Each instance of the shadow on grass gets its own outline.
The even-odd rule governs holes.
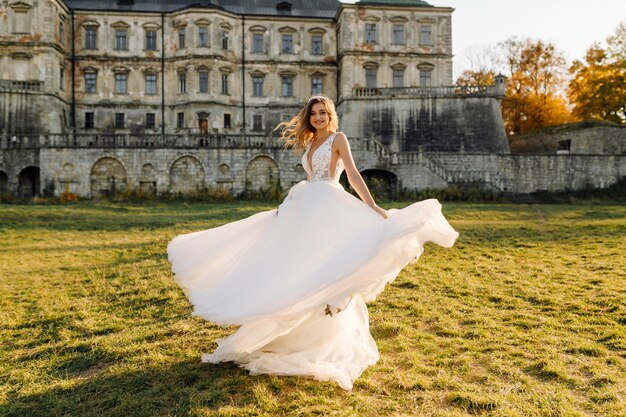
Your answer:
[[[142,416],[190,414],[191,410],[199,408],[218,408],[222,406],[241,407],[254,406],[256,402],[253,383],[260,380],[270,380],[265,376],[250,376],[243,370],[231,363],[212,365],[189,360],[173,364],[157,366],[135,371],[117,372],[108,364],[94,365],[94,369],[87,369],[70,380],[73,385],[67,388],[56,388],[24,396],[9,394],[6,403],[0,405],[0,416],[61,416],[69,415],[92,416],[114,416],[123,415]]]

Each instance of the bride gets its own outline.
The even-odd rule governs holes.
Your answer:
[[[168,244],[167,251],[175,278],[194,307],[193,314],[223,326],[240,325],[234,334],[219,341],[214,353],[202,355],[202,361],[213,363],[232,361],[249,370],[251,374],[298,375],[323,380],[333,380],[348,391],[361,373],[380,358],[377,347],[369,331],[369,321],[366,303],[375,299],[387,283],[395,279],[403,267],[420,256],[425,242],[430,241],[446,247],[452,246],[458,235],[442,215],[440,203],[434,199],[417,202],[402,209],[384,210],[375,203],[354,162],[347,137],[338,131],[338,117],[333,102],[323,94],[310,98],[298,115],[288,122],[283,122],[282,141],[303,153],[302,162],[308,177],[292,187],[283,202],[276,208],[215,228],[177,236]],[[338,180],[344,168],[350,183],[362,200],[345,191]]]

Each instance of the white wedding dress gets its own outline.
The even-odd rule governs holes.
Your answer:
[[[349,390],[356,378],[379,358],[377,347],[369,332],[369,322],[366,302],[374,300],[388,282],[392,281],[406,265],[422,253],[424,242],[431,241],[445,247],[452,246],[458,235],[441,213],[441,205],[434,199],[418,202],[401,209],[388,210],[389,218],[385,219],[361,201],[344,190],[338,180],[344,167],[340,158],[331,173],[331,149],[335,135],[331,135],[313,154],[311,167],[308,162],[308,150],[303,154],[302,163],[311,179],[294,185],[277,209],[261,212],[244,219],[211,229],[177,236],[169,244],[167,250],[175,278],[195,308],[193,314],[221,325],[240,325],[233,335],[220,340],[214,353],[202,355],[203,362],[234,361],[254,374],[296,375],[312,377],[319,380],[335,380],[343,388]]]

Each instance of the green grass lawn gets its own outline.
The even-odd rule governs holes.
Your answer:
[[[50,416],[277,415],[572,416],[626,416],[626,207],[615,205],[531,205],[444,204],[445,214],[461,235],[454,248],[445,249],[429,244],[420,261],[407,267],[370,308],[371,329],[381,352],[381,360],[358,379],[352,392],[346,392],[333,383],[294,377],[251,376],[233,364],[200,364],[200,354],[214,350],[217,339],[233,332],[190,316],[191,307],[172,277],[164,249],[174,235],[216,226],[277,206],[271,203],[194,204],[153,202],[141,204],[83,202],[69,205],[0,205],[0,416]]]

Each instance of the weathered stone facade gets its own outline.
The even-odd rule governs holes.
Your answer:
[[[250,4],[237,0],[213,0],[202,3],[183,0],[162,3],[145,0],[21,0],[0,5],[0,57],[0,191],[24,196],[68,190],[89,198],[131,189],[150,194],[187,193],[212,187],[229,189],[234,193],[279,185],[285,189],[306,177],[299,156],[279,146],[271,132],[277,123],[293,116],[311,94],[322,92],[336,100],[341,129],[350,138],[357,167],[366,176],[378,176],[395,185],[411,189],[439,188],[462,183],[477,183],[489,189],[514,192],[610,185],[624,176],[624,156],[577,155],[510,156],[498,104],[504,93],[504,79],[498,77],[494,86],[466,89],[452,88],[451,8],[434,7],[420,0],[382,0],[343,4],[335,0],[313,2],[260,0]]]

